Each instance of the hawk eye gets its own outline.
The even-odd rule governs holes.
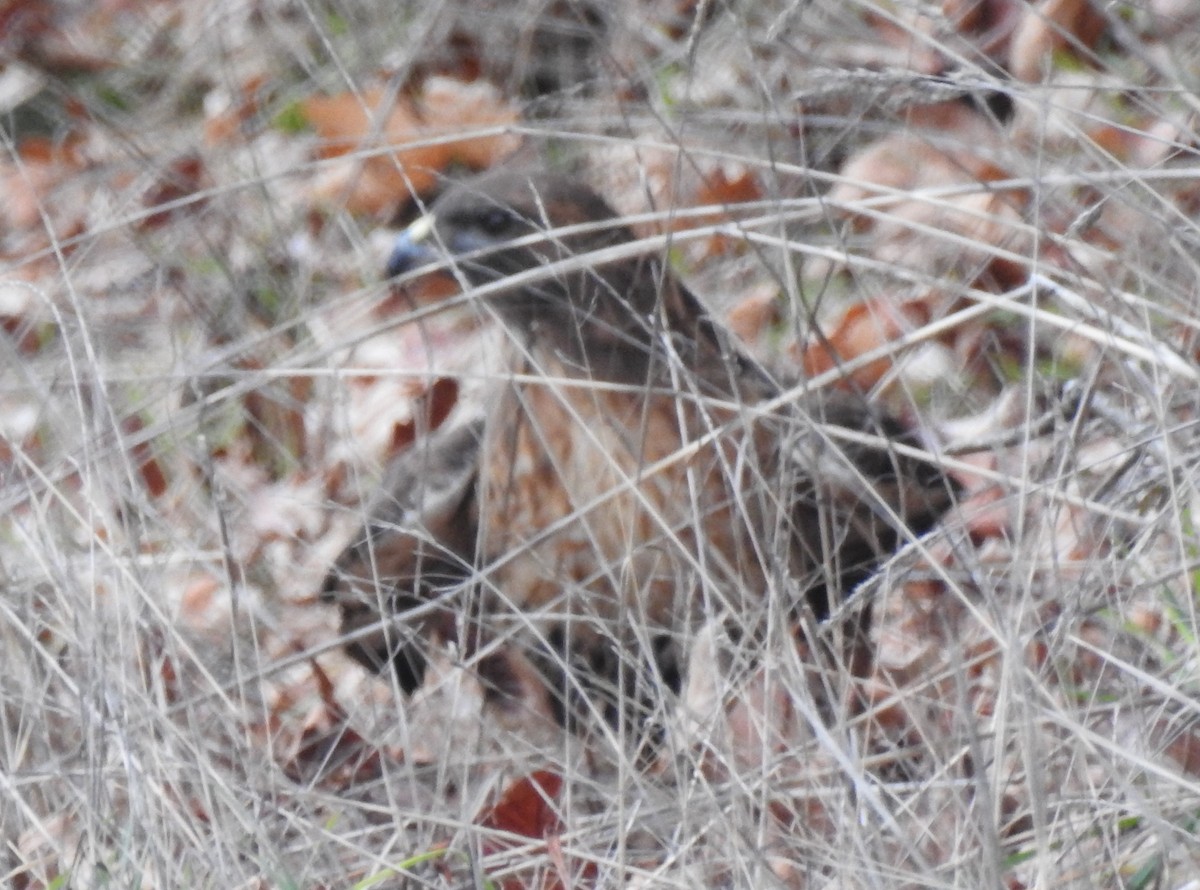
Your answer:
[[[514,221],[514,217],[510,210],[500,207],[491,207],[482,211],[477,220],[478,228],[485,233],[492,236],[500,235],[506,231]]]

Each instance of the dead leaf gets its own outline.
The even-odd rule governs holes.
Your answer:
[[[700,207],[712,205],[734,209],[737,205],[758,200],[762,197],[762,190],[753,171],[741,164],[728,164],[717,167],[704,175],[694,196],[688,203]],[[705,248],[705,256],[720,255],[743,244],[740,238],[716,234],[709,238]],[[686,221],[686,228],[722,224],[734,218],[728,211],[724,210]]]
[[[413,443],[419,434],[426,435],[437,430],[449,415],[457,403],[459,390],[458,380],[451,377],[439,377],[422,393],[415,397],[413,414],[409,417],[395,424],[389,455],[396,455]]]
[[[1041,81],[1049,71],[1054,53],[1060,51],[1070,52],[1075,57],[1087,61],[1087,57],[1081,50],[1093,48],[1107,28],[1107,22],[1104,16],[1092,6],[1090,0],[1044,0],[1039,5],[1027,9],[1012,39],[1009,54],[1008,70],[1019,80],[1034,83]]]
[[[955,31],[969,39],[980,55],[989,60],[998,63],[1007,58],[1011,40],[1028,8],[1025,0],[943,0],[943,13],[952,24]]]
[[[159,498],[166,492],[168,485],[166,473],[155,454],[150,440],[147,439],[130,444],[129,452],[134,464],[135,472],[152,498]],[[137,438],[146,426],[138,415],[130,415],[121,422],[124,435]]]
[[[3,164],[0,168],[0,188],[6,196],[3,209],[0,213],[0,223],[10,230],[27,230],[40,223],[40,198],[53,185],[57,178],[54,171],[45,165],[27,165],[22,169]]]
[[[115,62],[102,56],[94,46],[84,46],[81,42],[99,45],[100,40],[91,36],[103,33],[103,29],[90,31],[88,19],[92,12],[87,4],[77,7],[65,4],[47,3],[42,0],[9,0],[0,6],[0,56],[12,57],[29,66],[59,77],[96,73],[115,67]]]
[[[841,181],[830,191],[829,203],[846,211],[857,231],[872,235],[870,255],[879,261],[919,271],[935,278],[954,277],[995,290],[1010,288],[1025,279],[1028,269],[1000,254],[1032,255],[1032,241],[1022,226],[1021,214],[1029,198],[1023,189],[999,189],[988,185],[1008,178],[1008,172],[972,149],[948,151],[935,147],[933,140],[911,130],[881,139],[851,157],[841,170]],[[965,145],[986,145],[997,136],[991,124],[962,108],[936,129],[942,139],[952,129]],[[935,194],[957,184],[965,187],[960,193]],[[928,197],[919,194],[926,189],[936,193]]]
[[[513,133],[471,133],[517,123],[518,113],[491,85],[433,76],[415,96],[401,95],[392,97],[381,87],[327,97],[312,97],[301,104],[306,117],[323,140],[317,152],[326,158],[354,155],[319,178],[312,191],[318,201],[335,202],[351,212],[385,217],[415,196],[431,193],[440,175],[455,163],[481,171],[515,151],[520,139]]]
[[[1159,720],[1155,726],[1154,733],[1160,739],[1166,738],[1165,753],[1179,766],[1182,771],[1191,776],[1200,776],[1200,732],[1193,728],[1181,730],[1166,720]]]
[[[205,573],[190,577],[182,586],[179,608],[179,615],[184,627],[194,630],[206,631],[227,622],[227,603],[218,601],[217,593],[223,589],[223,583],[213,575]],[[214,612],[218,613],[219,617],[214,618]]]
[[[1000,486],[994,485],[975,493],[959,505],[957,510],[973,541],[978,544],[992,538],[1002,538],[1012,530],[1014,517],[1008,493]]]
[[[0,281],[0,329],[9,337],[10,345],[20,353],[31,355],[36,353],[55,340],[59,328],[44,310],[44,304],[38,297],[35,289],[24,284],[17,272],[10,276],[8,281]],[[14,408],[5,412],[5,421],[3,435],[7,436],[22,428],[25,424],[12,422],[26,419],[29,415]],[[32,431],[34,425],[28,425],[27,430]]]
[[[561,844],[563,825],[560,814],[559,799],[562,793],[563,779],[558,773],[548,770],[538,770],[511,783],[504,791],[499,801],[476,821],[482,828],[514,834],[534,840],[544,840],[550,868],[539,862],[531,873],[504,878],[498,885],[503,890],[565,890],[591,881],[596,876],[596,865],[592,862],[581,863],[573,868]],[[494,855],[516,846],[514,842],[488,837],[482,844],[484,856]]]
[[[563,831],[558,800],[563,784],[562,776],[550,770],[539,770],[512,783],[506,788],[498,802],[476,820],[481,827],[533,839],[540,839]],[[506,848],[510,844],[497,840],[489,840],[484,846],[492,852]]]
[[[778,288],[773,282],[767,282],[756,287],[746,295],[727,313],[726,322],[731,330],[744,342],[752,344],[758,342],[770,329],[783,321],[783,317]]]
[[[137,228],[144,230],[161,227],[173,220],[196,211],[207,202],[203,199],[187,202],[182,201],[203,189],[207,183],[206,167],[201,157],[195,154],[188,154],[177,158],[170,162],[160,176],[159,181],[146,192],[142,200],[143,206],[153,212],[142,219]],[[184,202],[177,206],[167,206],[176,202]]]
[[[210,146],[217,146],[231,142],[242,132],[242,128],[259,114],[268,80],[262,75],[255,75],[243,82],[238,89],[237,94],[222,102],[221,94],[211,93],[205,100],[206,118],[204,124],[204,133],[205,143]],[[219,107],[209,112],[209,107],[214,98]]]
[[[18,864],[8,875],[14,878],[14,888],[47,888],[60,886],[69,882],[64,880],[65,875],[78,875],[74,867],[81,843],[81,834],[70,813],[59,813],[38,820],[36,824],[20,833],[10,848]]]
[[[274,478],[279,478],[289,472],[305,458],[307,451],[308,441],[305,411],[313,392],[313,379],[303,374],[273,381],[246,393],[243,400],[247,421],[244,432],[251,446],[252,459],[270,472]],[[237,363],[250,375],[262,371],[255,359]]]
[[[302,731],[288,753],[280,758],[281,768],[294,781],[309,784],[315,782],[330,790],[344,790],[358,783],[376,778],[381,772],[383,756],[381,750],[370,744],[350,725],[348,715],[336,698],[334,684],[315,659],[309,664],[321,701],[309,713]]]
[[[807,375],[813,376],[840,366],[846,362],[888,345],[905,333],[914,330],[929,320],[928,307],[921,301],[896,302],[888,298],[879,298],[850,305],[830,332],[813,342],[803,351],[802,365]],[[840,384],[865,390],[870,389],[890,371],[894,363],[893,355],[885,355],[851,372]]]

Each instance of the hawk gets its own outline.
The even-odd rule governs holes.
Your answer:
[[[640,251],[633,234],[601,198],[572,177],[504,172],[451,186],[398,240],[388,265],[389,276],[440,265],[456,275],[500,333],[490,394],[479,418],[445,426],[415,444],[392,465],[361,532],[337,560],[325,581],[324,596],[340,605],[349,653],[374,670],[390,666],[407,693],[421,684],[428,638],[455,639],[466,656],[494,651],[515,641],[564,683],[562,702],[607,689],[607,711],[635,685],[679,687],[677,635],[707,616],[731,615],[748,626],[773,602],[822,617],[906,537],[926,531],[952,498],[952,485],[936,467],[896,453],[890,444],[905,438],[895,421],[879,416],[854,395],[786,389],[744,351],[668,267],[663,257]],[[840,428],[867,434],[850,447],[830,433]]]

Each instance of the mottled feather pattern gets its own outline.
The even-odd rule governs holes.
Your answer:
[[[362,535],[338,561],[324,586],[328,597],[342,604],[345,629],[361,633],[348,650],[371,668],[393,661],[405,689],[419,685],[423,638],[456,636],[465,657],[488,637],[522,639],[537,662],[600,665],[648,656],[629,651],[635,636],[668,639],[706,615],[731,614],[749,625],[770,596],[786,598],[785,608],[823,615],[906,536],[923,532],[951,499],[953,486],[934,467],[897,455],[887,442],[911,437],[850,394],[790,394],[744,351],[654,255],[588,263],[599,252],[634,239],[602,200],[572,178],[500,173],[452,187],[398,243],[388,271],[402,274],[433,263],[450,264],[470,288],[490,287],[479,308],[503,333],[483,420],[418,442],[401,458]],[[875,434],[882,446],[842,446],[829,435],[830,425]],[[361,636],[373,614],[379,633]]]

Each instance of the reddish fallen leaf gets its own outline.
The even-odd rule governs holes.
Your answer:
[[[304,731],[292,756],[281,764],[284,773],[295,782],[305,784],[315,783],[326,789],[340,791],[379,777],[382,771],[382,755],[379,749],[369,743],[345,721],[331,726],[313,726]]]
[[[223,587],[223,582],[213,575],[205,573],[191,578],[184,585],[179,604],[179,617],[183,624],[193,630],[201,630],[214,626],[213,611],[224,606],[218,602],[217,594]]]
[[[943,13],[957,33],[966,37],[980,54],[992,62],[1001,63],[1007,56],[1012,37],[1028,7],[1025,0],[943,0]]]
[[[1187,775],[1200,776],[1200,731],[1193,729],[1180,730],[1179,726],[1173,726],[1169,721],[1159,720],[1155,727],[1155,734],[1160,738],[1170,738],[1165,747],[1165,752]]]
[[[762,190],[754,173],[748,168],[738,165],[727,167],[719,167],[704,176],[692,202],[697,206],[722,205],[731,208],[741,204],[757,200],[762,197]],[[740,247],[744,241],[740,238],[717,234],[708,239],[705,252],[708,257],[728,252],[732,246]],[[688,220],[687,227],[718,224],[730,220],[730,213],[721,212],[708,215],[698,220]]]
[[[287,776],[298,783],[318,783],[325,788],[339,791],[378,777],[382,768],[382,753],[350,726],[348,715],[336,698],[334,684],[317,662],[313,660],[310,665],[322,701],[308,716],[305,727],[289,756],[282,758],[281,767]]]
[[[78,171],[79,165],[68,158],[50,161],[28,160],[19,166],[0,162],[0,194],[4,194],[4,201],[0,203],[0,231],[6,228],[12,231],[40,230],[43,226],[43,212],[48,202],[48,197],[55,188]],[[42,154],[40,147],[36,154]]]
[[[474,82],[484,76],[484,50],[476,36],[460,28],[456,28],[445,38],[444,45],[430,58],[420,58],[412,62],[410,81],[415,82],[423,82],[431,77],[440,76],[448,77],[465,82]]]
[[[1024,280],[1028,273],[1023,263],[996,256],[1000,251],[1021,257],[1033,255],[1037,250],[1022,229],[1022,213],[1029,200],[1028,190],[990,186],[1012,175],[984,153],[970,148],[948,150],[937,146],[938,139],[953,131],[957,142],[967,146],[991,144],[998,136],[992,121],[959,103],[943,103],[922,113],[923,127],[892,134],[869,145],[852,156],[841,169],[841,181],[829,192],[830,205],[844,209],[859,232],[872,234],[870,253],[877,260],[924,272],[936,278],[949,276],[1000,291]],[[955,184],[964,187],[963,193],[929,198],[922,194],[926,189],[937,192]]]
[[[851,305],[833,330],[809,345],[803,352],[802,359],[803,368],[809,376],[815,376],[892,343],[903,334],[919,327],[930,319],[928,307],[921,301],[908,301],[899,303],[889,298],[878,298]],[[891,370],[895,359],[890,355],[885,355],[855,369],[841,384],[869,390]]]
[[[84,166],[84,159],[79,151],[85,139],[81,133],[74,132],[62,137],[51,138],[42,136],[29,136],[22,139],[18,148],[18,154],[26,163],[57,164],[73,169],[78,169]]]
[[[92,33],[102,33],[102,29],[88,30],[89,22],[80,20],[88,16],[90,3],[77,7],[68,4],[48,3],[43,0],[10,0],[0,5],[0,57],[14,58],[30,66],[58,76],[93,74],[115,67],[114,62],[79,45],[87,42]]]
[[[290,464],[299,463],[305,455],[308,440],[305,419],[305,409],[313,391],[312,379],[304,376],[296,376],[247,393],[244,400],[248,421],[245,432],[250,441],[253,458],[256,464],[269,470],[274,478],[280,478],[290,470]]]
[[[390,453],[395,454],[407,448],[417,438],[418,434],[425,435],[438,429],[448,416],[458,401],[459,384],[456,379],[449,377],[441,377],[434,381],[427,390],[417,398],[412,417],[395,425]]]
[[[208,116],[204,124],[204,133],[206,145],[214,146],[230,142],[242,132],[242,128],[259,114],[267,80],[262,74],[251,77],[241,84],[236,96],[224,107]]]
[[[206,202],[199,200],[174,207],[166,206],[190,196],[203,189],[207,178],[204,162],[198,155],[190,154],[178,158],[171,162],[156,184],[143,195],[143,206],[148,209],[163,208],[151,213],[139,223],[139,228],[144,229],[159,227],[182,215],[193,213]]]
[[[713,204],[734,205],[760,199],[763,193],[757,179],[752,170],[738,164],[737,166],[719,167],[705,175],[696,196],[696,203],[700,205]]]
[[[476,821],[481,827],[534,839],[541,839],[562,830],[557,801],[562,788],[563,781],[561,776],[549,770],[539,770],[510,784],[497,803]],[[509,845],[501,841],[489,840],[485,845],[492,852],[503,849]]]
[[[994,538],[1003,538],[1011,531],[1014,517],[1010,494],[1001,485],[992,485],[976,492],[960,504],[958,511],[975,544]]]
[[[167,476],[159,460],[155,457],[153,449],[149,441],[143,440],[130,445],[129,452],[134,461],[136,473],[151,496],[157,498],[162,496],[166,491],[168,486]],[[137,437],[145,428],[140,416],[132,415],[123,419],[122,426],[123,431],[127,436]]]
[[[742,340],[748,343],[755,343],[771,328],[783,321],[778,288],[769,282],[764,285],[756,288],[744,297],[727,313],[726,321],[731,330]]]
[[[563,782],[562,777],[553,771],[539,770],[515,781],[506,788],[499,801],[476,820],[482,828],[514,834],[524,838],[545,841],[547,858],[552,866],[548,870],[540,860],[528,874],[507,877],[496,884],[503,890],[564,890],[569,887],[587,886],[595,877],[597,872],[594,862],[581,863],[573,869],[562,846],[560,836],[563,829],[558,804]],[[484,855],[489,856],[512,848],[516,843],[488,836],[482,846]]]
[[[1101,12],[1092,6],[1090,0],[1044,0],[1040,4],[1028,7],[1011,41],[1008,69],[1017,79],[1029,82],[1039,82],[1046,74],[1055,52],[1064,51],[1086,60],[1079,50],[1094,47],[1107,28],[1107,20]]]
[[[514,124],[520,115],[491,85],[436,76],[426,81],[415,95],[394,96],[380,87],[333,96],[314,96],[301,103],[305,117],[323,139],[318,151],[325,159],[353,154],[350,164],[334,168],[313,187],[317,198],[336,201],[352,212],[386,216],[415,195],[427,194],[434,188],[442,172],[456,163],[477,170],[485,169],[512,153],[519,144],[519,137],[506,133],[474,134],[470,132]]]

